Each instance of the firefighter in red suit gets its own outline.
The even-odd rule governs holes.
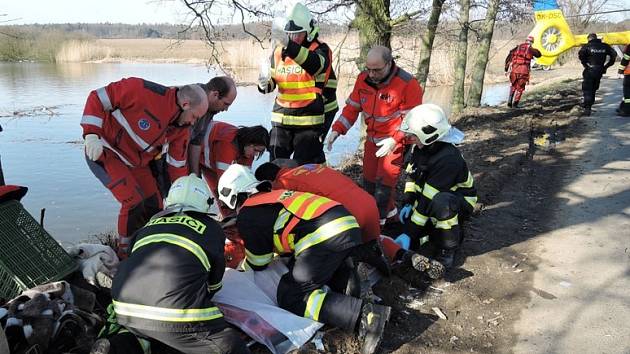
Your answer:
[[[507,103],[508,107],[517,107],[525,87],[529,81],[530,69],[531,60],[535,57],[537,58],[541,56],[540,50],[531,47],[534,39],[532,36],[528,36],[526,42],[517,46],[510,51],[505,61],[505,68],[506,76],[509,72],[509,77],[511,84],[510,91],[510,95]]]
[[[251,168],[254,159],[259,159],[269,146],[269,134],[266,128],[262,126],[242,127],[237,127],[225,122],[215,121],[211,121],[206,130],[202,139],[201,151],[198,166],[191,166],[192,171],[198,174],[200,170],[204,178],[215,197],[218,200],[217,188],[219,179],[226,169],[232,164],[237,163]],[[222,206],[219,208],[222,218],[232,214],[230,210]]]
[[[177,88],[165,86],[139,78],[126,78],[95,90],[89,94],[84,110],[81,122],[85,144],[86,160],[90,169],[121,204],[118,220],[118,255],[125,258],[131,235],[148,221],[151,216],[161,209],[162,201],[156,181],[151,172],[149,163],[162,154],[166,154],[169,176],[172,181],[188,174],[186,157],[191,125],[208,111],[208,97],[199,85],[187,85]]]
[[[380,229],[378,211],[374,198],[358,186],[353,180],[336,170],[320,164],[308,164],[295,167],[295,163],[290,160],[284,161],[276,160],[272,163],[265,163],[258,167],[255,174],[256,178],[260,181],[269,180],[272,184],[272,189],[284,189],[315,194],[325,197],[340,203],[354,216],[361,230],[363,246],[356,248],[355,256],[360,260],[375,267],[382,273],[388,275],[389,271],[388,261],[394,263],[408,263],[421,272],[427,271],[430,277],[441,277],[443,268],[438,262],[431,263],[428,259],[413,252],[404,250],[390,238],[385,236],[380,236]],[[383,259],[383,251],[381,251],[381,242],[387,260]]]
[[[397,212],[395,205],[395,187],[403,161],[404,147],[403,143],[404,135],[398,129],[405,114],[412,108],[422,103],[423,92],[418,82],[411,74],[400,68],[393,61],[390,49],[382,46],[374,46],[367,55],[366,68],[359,76],[340,116],[334,123],[327,140],[328,150],[332,150],[332,144],[339,136],[347,133],[362,112],[367,128],[367,135],[364,147],[363,167],[364,189],[376,198],[381,224],[384,224],[387,219],[396,216]]]

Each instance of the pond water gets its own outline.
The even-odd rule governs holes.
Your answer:
[[[86,98],[91,90],[125,77],[136,76],[167,85],[179,85],[197,82],[206,82],[215,75],[202,65],[173,64],[82,64],[0,63],[0,124],[4,130],[0,135],[0,155],[6,183],[27,186],[30,190],[22,202],[28,211],[38,219],[42,208],[46,208],[45,227],[61,243],[72,243],[86,239],[89,235],[114,231],[119,206],[109,192],[92,174],[87,167],[83,156],[82,131],[79,124]],[[254,86],[239,87],[237,99],[228,111],[217,115],[215,119],[229,122],[236,125],[254,125],[259,124],[270,127],[269,121],[274,95],[260,95]],[[359,129],[353,128],[347,136],[341,137],[327,157],[332,164],[338,163],[343,157],[356,151],[358,145]],[[485,89],[483,102],[493,106],[507,99],[506,85],[493,85]],[[450,91],[448,87],[428,88],[424,101],[436,103],[446,106]],[[267,156],[263,156],[255,165],[267,160]],[[343,102],[346,98],[339,94],[339,101]]]

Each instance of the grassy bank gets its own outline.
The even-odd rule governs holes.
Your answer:
[[[36,30],[11,27],[6,27],[1,29],[3,35],[0,44],[0,61],[32,61],[53,62],[57,62],[57,55],[61,52],[68,42],[84,42],[89,41],[88,37],[78,34],[74,34],[70,35],[64,32],[55,30]]]
[[[94,39],[79,35],[52,31],[36,31],[32,29],[2,28],[8,32],[7,40],[0,42],[0,61],[12,61],[27,60],[53,62],[137,62],[160,63],[209,63],[212,55],[211,49],[204,40],[179,40],[156,38],[134,39]],[[260,60],[270,54],[270,43],[266,42],[262,45],[250,39],[233,39],[216,43],[222,67],[243,84],[256,82]],[[359,54],[359,40],[356,32],[324,34],[320,37],[333,49],[334,67],[340,79],[339,92],[350,91],[359,70],[354,62]],[[455,45],[447,36],[438,36],[435,41],[427,86],[447,85],[453,82]],[[419,57],[420,37],[396,35],[392,39],[392,49],[398,65],[410,72],[415,73]],[[503,75],[504,59],[510,49],[518,43],[515,39],[495,39],[492,44],[485,83],[503,82],[507,79]],[[471,41],[468,67],[471,68],[476,57],[475,44]],[[568,53],[564,61],[574,65],[574,53]]]
[[[97,45],[107,48],[112,55],[101,58],[105,61],[185,62],[207,62],[211,56],[211,51],[205,42],[193,40],[177,41],[162,39],[103,39],[96,41]],[[217,44],[221,55],[222,65],[242,81],[255,82],[260,59],[270,54],[269,43],[264,43],[264,48],[256,42],[247,39],[225,41]],[[340,78],[355,78],[358,72],[355,61],[359,54],[358,34],[351,32],[347,36],[342,33],[330,35],[322,35],[322,39],[333,49],[335,70]],[[456,49],[450,40],[437,38],[435,45],[429,79],[429,85],[442,85],[452,82],[454,70],[452,60]],[[415,72],[419,57],[419,37],[393,37],[392,46],[398,64],[410,72]],[[507,51],[517,43],[511,40],[496,40],[493,44],[487,76],[489,82],[502,81],[503,61]],[[468,65],[472,66],[475,56],[471,54]],[[475,48],[471,45],[471,53]]]

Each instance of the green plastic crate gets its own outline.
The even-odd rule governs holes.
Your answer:
[[[0,297],[9,300],[16,296],[22,291],[32,287],[54,281],[60,280],[77,269],[77,263],[43,228],[24,208],[20,202],[13,200],[0,204]]]

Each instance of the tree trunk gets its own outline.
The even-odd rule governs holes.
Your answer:
[[[416,74],[416,77],[422,87],[425,87],[428,76],[433,44],[439,22],[439,20],[445,0],[433,0],[431,13],[427,25],[427,31],[421,36],[420,51],[420,58]]]
[[[359,31],[360,56],[356,61],[357,67],[362,67],[366,59],[367,53],[372,46],[377,45],[382,45],[391,48],[391,25],[390,4],[390,0],[359,0],[356,5],[355,18],[352,22],[352,26]]]
[[[462,111],[464,107],[464,89],[466,68],[469,22],[470,0],[459,0],[460,6],[459,22],[461,27],[458,39],[457,49],[455,61],[455,70],[453,90],[452,94],[451,113],[458,113]]]
[[[485,72],[487,67],[489,51],[492,39],[496,17],[501,0],[489,0],[486,17],[480,34],[480,40],[478,43],[478,47],[475,64],[473,68],[467,102],[467,106],[478,107],[481,105],[481,100],[483,89]]]

